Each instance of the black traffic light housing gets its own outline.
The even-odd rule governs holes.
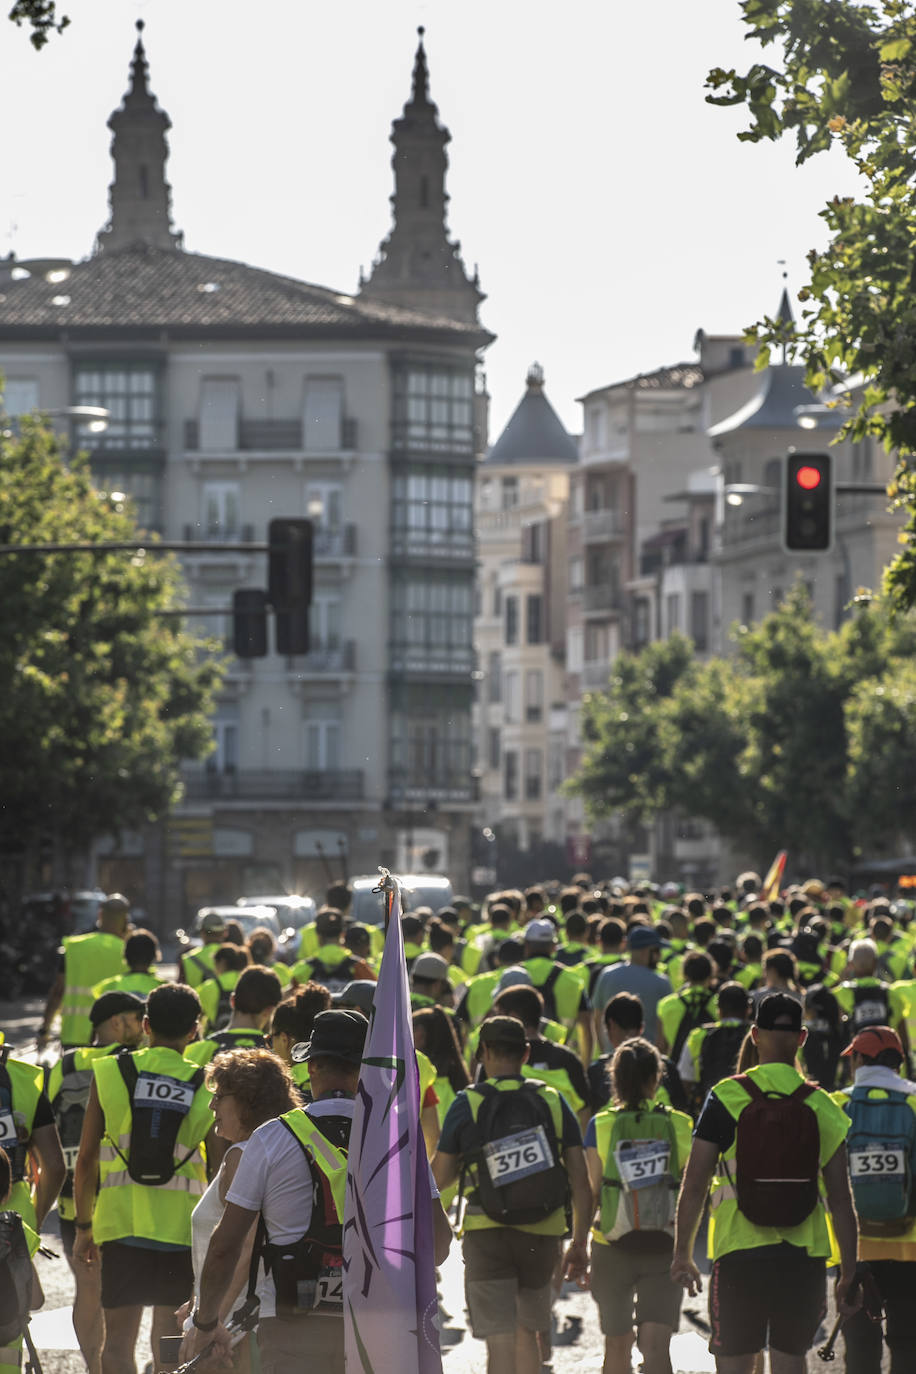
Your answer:
[[[308,614],[312,591],[312,521],[300,518],[278,518],[270,521],[268,531],[268,599],[275,612],[277,653],[288,655],[306,654],[309,649],[309,633]]]
[[[262,589],[236,589],[233,594],[233,644],[235,655],[241,659],[267,656],[267,618],[266,613],[267,597]]]
[[[782,526],[783,546],[787,552],[829,552],[833,546],[834,528],[834,503],[833,456],[828,453],[808,453],[792,452],[787,455],[782,497]]]

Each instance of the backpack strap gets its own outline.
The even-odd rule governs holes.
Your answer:
[[[546,989],[552,992],[561,975],[565,970],[563,966],[557,963],[554,963],[540,990]]]
[[[734,1076],[733,1080],[746,1090],[752,1100],[758,1100],[775,1094],[768,1092],[764,1092],[747,1073]],[[785,1096],[803,1101],[819,1088],[819,1084],[809,1080],[803,1080],[792,1093]],[[779,1097],[784,1095],[776,1093]]]
[[[128,1099],[131,1106],[131,1119],[133,1128],[133,1096],[139,1077],[132,1051],[126,1046],[120,1049],[115,1057],[128,1094]],[[193,1088],[195,1094],[204,1081],[205,1073],[204,1068],[198,1068],[191,1078],[185,1081]],[[183,1158],[174,1164],[175,1173],[192,1158],[198,1147],[194,1145]],[[128,1160],[111,1137],[107,1139],[127,1167]]]

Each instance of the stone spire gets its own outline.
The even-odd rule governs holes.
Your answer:
[[[112,113],[107,125],[113,134],[111,151],[114,162],[114,178],[109,189],[110,216],[107,226],[97,235],[96,252],[122,249],[140,244],[169,249],[182,247],[182,235],[173,230],[171,222],[171,190],[164,174],[168,151],[166,133],[172,127],[168,116],[158,105],[148,86],[148,66],[142,39],[144,21],[137,20],[138,37],[130,70],[130,84],[120,107]]]
[[[413,71],[411,96],[400,118],[393,121],[391,141],[395,149],[392,162],[395,178],[392,231],[382,243],[368,280],[361,282],[361,294],[367,298],[419,309],[476,324],[479,303],[485,298],[478,286],[477,276],[469,278],[460,255],[460,243],[449,239],[446,221],[448,198],[445,188],[449,131],[439,122],[437,106],[429,98],[429,76],[421,26]]]

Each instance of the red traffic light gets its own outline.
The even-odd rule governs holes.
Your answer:
[[[809,465],[805,465],[798,468],[795,474],[795,480],[798,486],[807,491],[813,491],[819,486],[822,480],[822,474],[820,469]]]

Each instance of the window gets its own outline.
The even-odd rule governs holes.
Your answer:
[[[518,796],[518,787],[519,783],[518,772],[518,752],[513,750],[507,750],[504,755],[504,795],[506,800],[516,800]]]
[[[309,616],[309,632],[310,652],[324,652],[340,650],[341,645],[341,603],[337,598],[316,597],[311,606]]]
[[[570,559],[568,576],[569,580],[569,591],[572,593],[580,593],[584,585],[584,575],[585,569],[584,558],[580,555]]]
[[[543,616],[542,612],[543,600],[541,594],[530,594],[527,598],[527,644],[538,644],[542,642],[543,636]]]
[[[743,347],[739,346],[732,346],[729,350],[729,366],[735,368],[743,367],[745,364],[745,352]]]
[[[669,635],[681,628],[680,624],[681,612],[681,600],[680,593],[669,593],[666,599],[667,632]]]
[[[544,562],[547,543],[547,528],[545,522],[536,522],[524,527],[522,531],[522,560],[527,563],[540,564]]]
[[[519,723],[521,719],[521,703],[520,696],[521,682],[520,673],[515,670],[511,670],[505,674],[505,718],[508,723]]]
[[[501,745],[500,730],[497,728],[489,728],[488,733],[488,765],[489,769],[495,771],[499,769],[501,758]]]
[[[458,649],[470,651],[472,643],[473,608],[473,583],[469,577],[459,578],[448,573],[409,575],[395,580],[392,589],[392,633],[395,644],[423,650],[439,650],[444,653]]]
[[[110,418],[105,432],[92,435],[86,426],[78,426],[78,442],[95,450],[147,450],[158,447],[161,440],[161,375],[156,365],[145,363],[127,364],[108,367],[97,363],[77,363],[74,370],[74,404],[101,406],[108,409]]]
[[[431,552],[447,554],[452,550],[466,556],[473,548],[473,484],[471,471],[465,468],[424,466],[416,465],[394,474],[392,513],[396,551],[421,554]]]
[[[774,608],[778,608],[782,604],[784,592],[782,586],[771,586],[771,603]]]
[[[556,791],[563,784],[565,777],[565,749],[562,741],[555,740],[550,743],[548,751],[548,787],[550,791]]]
[[[742,600],[741,623],[747,626],[753,625],[755,614],[755,601],[753,593],[747,592],[742,595]]]
[[[648,598],[640,597],[634,601],[634,642],[637,647],[646,646],[651,640],[650,602]]]
[[[199,428],[199,444],[201,450],[220,451],[235,451],[238,447],[240,402],[238,377],[226,378],[203,378],[201,385]]]
[[[494,617],[500,617],[502,614],[502,607],[503,603],[502,594],[502,589],[496,584],[493,591],[493,613]]]
[[[519,615],[518,596],[506,596],[504,600],[505,614],[505,644],[510,645],[517,645],[519,638]]]
[[[203,488],[201,521],[203,537],[212,540],[234,540],[239,537],[240,523],[240,488],[238,483],[230,482],[213,482],[205,484]]]
[[[396,445],[411,450],[425,450],[435,452],[466,452],[473,455],[474,442],[473,423],[473,378],[470,371],[455,371],[434,366],[413,364],[396,374],[394,400],[394,437]]]
[[[37,379],[31,379],[7,377],[5,382],[0,378],[0,406],[12,419],[29,413],[38,407],[39,399],[39,387]]]
[[[539,722],[543,715],[543,673],[539,670],[527,670],[525,676],[525,718],[527,722]]]
[[[338,720],[317,719],[308,721],[305,728],[305,768],[311,771],[331,771],[340,769],[340,748],[341,726]]]
[[[538,800],[541,796],[542,790],[543,753],[541,749],[525,749],[525,800]]]
[[[136,512],[139,530],[162,531],[162,480],[158,472],[130,469],[115,469],[107,461],[104,465],[104,472],[97,472],[96,477],[100,487],[110,492],[123,492],[128,496]]]
[[[584,659],[584,629],[582,625],[567,628],[567,667],[569,672],[577,673],[582,671]]]
[[[303,418],[303,443],[306,451],[336,451],[340,449],[342,430],[343,385],[341,379],[336,377],[308,377],[305,383],[305,394]]]
[[[342,490],[339,484],[308,482],[306,486],[306,513],[313,522],[316,529],[338,531],[342,528]]]
[[[238,768],[238,730],[237,707],[234,712],[232,706],[226,706],[220,709],[220,714],[213,722],[213,728],[216,748],[208,757],[206,763],[208,770],[221,772],[234,771]]]
[[[502,509],[507,510],[517,506],[519,501],[519,485],[518,478],[514,476],[503,477],[501,481],[501,501]]]
[[[488,667],[487,671],[488,683],[488,700],[492,703],[498,703],[502,698],[501,655],[499,651],[490,651],[488,658]]]
[[[418,687],[408,688],[404,701],[391,715],[391,766],[392,782],[427,799],[432,791],[447,789],[460,790],[466,795],[470,787],[471,728],[465,689]]]
[[[591,663],[597,662],[604,663],[609,663],[610,657],[610,627],[605,624],[588,623],[585,627],[585,661]]]
[[[691,596],[691,617],[690,634],[698,651],[705,652],[708,647],[709,598],[707,591],[692,591]]]

